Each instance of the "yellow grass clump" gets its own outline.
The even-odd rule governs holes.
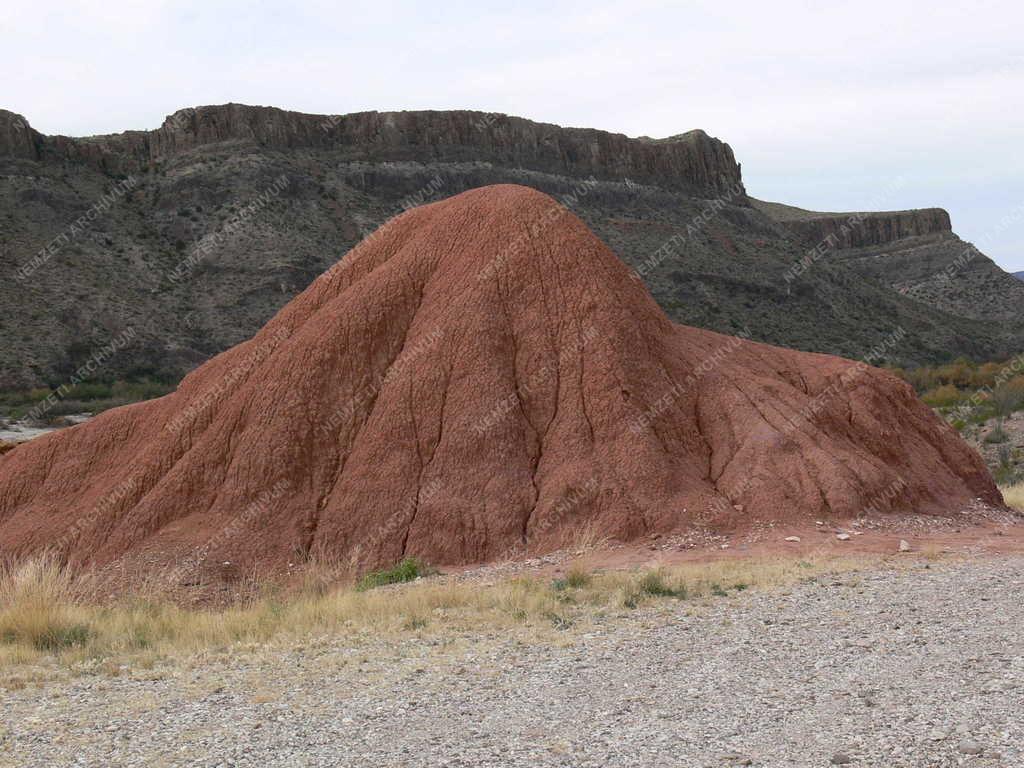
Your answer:
[[[120,663],[151,666],[155,659],[178,658],[206,652],[275,644],[300,643],[327,636],[379,636],[387,633],[477,631],[487,628],[562,631],[608,610],[625,611],[660,600],[689,600],[732,595],[751,587],[766,587],[791,583],[827,570],[847,570],[858,566],[856,561],[737,559],[644,570],[593,572],[577,561],[562,578],[512,577],[491,584],[449,576],[424,579],[405,584],[360,590],[348,585],[325,588],[323,579],[310,578],[308,588],[286,596],[269,588],[243,604],[217,608],[186,608],[165,600],[134,596],[103,605],[90,602],[80,582],[56,562],[44,559],[0,568],[0,669],[53,660],[66,667],[117,668]]]
[[[1024,482],[1013,485],[1001,487],[1004,498],[1007,504],[1011,507],[1021,512],[1024,512]]]

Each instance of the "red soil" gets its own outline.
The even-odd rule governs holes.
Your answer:
[[[167,397],[106,412],[90,422],[36,439],[0,456],[0,553],[19,557],[54,548],[76,565],[170,567],[181,582],[231,562],[231,572],[273,572],[312,557],[369,567],[390,564],[409,554],[439,564],[480,562],[559,547],[582,530],[624,541],[695,526],[733,532],[754,519],[797,525],[856,516],[868,509],[940,513],[979,498],[997,505],[1003,502],[980,458],[902,382],[885,372],[843,359],[776,348],[670,323],[634,276],[576,217],[547,196],[528,188],[505,185],[474,190],[406,213],[383,226],[291,302],[254,337],[201,366]]]

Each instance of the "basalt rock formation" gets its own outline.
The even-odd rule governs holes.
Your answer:
[[[42,141],[42,136],[32,129],[24,117],[15,113],[0,109],[0,157],[9,157],[36,160],[39,156],[39,145]]]
[[[820,213],[774,203],[753,201],[756,206],[770,215],[808,243],[828,242],[833,247],[842,249],[886,245],[901,239],[929,235],[952,233],[949,215],[944,209],[936,208],[905,211],[875,212]]]
[[[251,142],[268,150],[331,149],[352,153],[354,158],[371,162],[427,161],[437,159],[497,162],[535,171],[618,180],[625,178],[641,183],[715,195],[742,184],[740,169],[729,146],[697,130],[662,140],[638,139],[596,130],[568,128],[503,115],[468,111],[368,112],[336,116],[306,114],[265,107],[231,104],[184,109],[170,115],[159,129],[79,139],[37,136],[42,146],[41,153],[64,159],[79,159],[100,170],[118,173],[140,173],[198,147],[232,141]]]
[[[280,570],[309,558],[381,567],[410,554],[438,564],[470,563],[562,546],[583,528],[621,540],[700,526],[721,532],[760,522],[839,520],[869,511],[950,512],[978,497],[997,505],[1002,500],[979,457],[900,380],[880,370],[835,357],[792,351],[671,323],[635,276],[575,215],[546,195],[522,186],[504,185],[478,189],[404,213],[367,238],[290,303],[253,337],[199,367],[169,396],[103,413],[92,421],[23,444],[0,458],[0,552],[17,557],[54,549],[76,565],[168,572],[175,585]]]

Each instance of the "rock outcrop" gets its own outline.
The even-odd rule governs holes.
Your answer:
[[[793,232],[808,245],[827,243],[830,248],[838,249],[855,248],[885,245],[905,238],[932,235],[949,235],[952,231],[949,213],[940,208],[932,208],[902,211],[830,213],[810,211],[776,203],[752,200],[754,205]]]
[[[267,149],[286,150],[305,148],[351,150],[358,158],[371,161],[492,161],[536,171],[650,184],[714,197],[742,187],[741,172],[730,146],[698,130],[663,140],[637,139],[598,130],[567,128],[500,114],[466,111],[367,112],[338,116],[304,114],[268,107],[228,104],[180,110],[169,116],[159,129],[85,138],[44,137],[45,151],[51,155],[78,161],[112,174],[139,171],[199,146],[230,141],[248,142]]]
[[[832,215],[809,219],[783,221],[786,226],[807,242],[828,242],[838,248],[856,248],[888,244],[904,238],[938,234],[950,234],[952,230],[949,215],[945,210],[936,208],[908,211]]]
[[[950,512],[978,497],[998,505],[1002,500],[979,457],[896,377],[850,360],[787,350],[671,323],[632,272],[566,208],[531,188],[504,185],[477,189],[403,214],[382,226],[291,302],[254,337],[201,366],[167,397],[106,412],[91,421],[23,444],[0,458],[0,552],[18,557],[55,549],[76,565],[110,566],[109,574],[166,571],[175,584],[283,571],[310,558],[373,568],[412,554],[438,564],[478,562],[562,546],[582,529],[623,540],[699,526],[725,532],[758,523],[846,519],[867,511]]]
[[[39,158],[39,146],[42,142],[42,137],[32,129],[23,116],[0,108],[0,157],[10,157],[34,160]]]

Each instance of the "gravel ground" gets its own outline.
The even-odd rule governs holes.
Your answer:
[[[1005,557],[822,577],[773,592],[748,591],[703,605],[667,599],[643,608],[528,642],[494,631],[442,638],[440,633],[349,646],[328,639],[293,650],[217,659],[113,677],[93,676],[1,693],[0,764],[23,766],[533,766],[874,766],[1024,766],[1024,659],[1022,653],[1024,558]]]

